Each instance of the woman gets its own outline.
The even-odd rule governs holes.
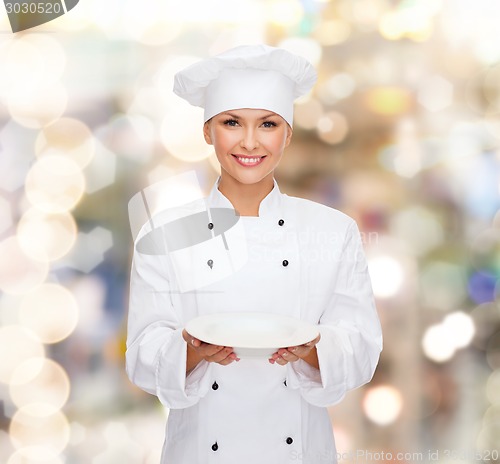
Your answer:
[[[205,111],[204,138],[214,147],[222,172],[205,202],[208,216],[201,229],[210,231],[212,240],[179,251],[171,245],[163,255],[144,254],[136,247],[132,269],[127,350],[127,372],[132,382],[157,397],[169,410],[162,464],[236,463],[240,464],[335,463],[337,456],[327,407],[340,401],[348,391],[371,380],[383,344],[359,232],[353,219],[330,207],[281,193],[273,173],[292,137],[293,100],[309,91],[317,77],[308,61],[281,49],[261,45],[240,47],[192,65],[176,75],[174,92]],[[187,322],[198,315],[234,311],[265,311],[295,317],[318,325],[320,336],[301,346],[282,347],[269,359],[239,359],[231,347],[215,346],[196,339],[184,329]],[[224,208],[235,211],[246,238],[238,243],[236,235],[224,234],[214,212]],[[171,213],[155,222],[170,225]],[[186,211],[199,212],[194,205],[181,208],[186,218]],[[228,261],[244,263],[229,270]],[[193,277],[186,269],[197,275],[196,285],[191,286]]]

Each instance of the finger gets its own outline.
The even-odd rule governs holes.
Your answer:
[[[285,348],[283,348],[278,351],[278,355],[282,357],[286,357],[286,359],[289,359],[289,356],[295,356],[295,354],[290,351],[292,350]]]
[[[277,364],[284,365],[288,362],[287,356],[288,357],[286,349],[279,349],[278,351],[278,355],[275,360]]]
[[[183,339],[187,342],[185,343],[190,343],[190,341],[192,337],[186,330],[187,329],[183,329],[182,334]]]
[[[299,358],[298,356],[291,352],[287,350],[280,356],[288,362],[294,362],[298,360]]]
[[[233,362],[237,362],[240,360],[234,352],[227,357],[223,360],[218,363],[222,365],[227,365],[233,363]]]
[[[277,359],[281,356],[280,355],[278,352],[274,352],[268,359],[268,360],[271,364],[275,364]]]
[[[300,345],[302,346],[292,347],[288,348],[288,351],[298,358],[301,358],[305,356],[310,352],[312,348],[305,345]]]
[[[218,351],[214,354],[210,356],[205,357],[205,358],[208,362],[212,362],[219,363],[225,359],[233,353],[233,349],[230,347],[223,347],[222,349]]]
[[[236,362],[241,361],[233,351],[231,354],[221,361],[218,363],[222,365],[227,365],[233,363],[231,362]]]
[[[281,356],[277,358],[276,363],[283,366],[287,364],[289,362]]]
[[[289,347],[288,350],[289,352],[298,357],[302,356],[306,354],[310,351],[311,348],[306,346],[307,345],[299,345],[301,346]]]
[[[211,357],[221,352],[224,348],[223,346],[214,345],[205,343],[202,343],[198,349],[197,347],[197,351],[200,356],[204,358]]]
[[[321,337],[321,336],[319,333],[318,336],[314,339],[309,342],[304,345],[307,346],[314,347],[319,341]]]
[[[217,363],[217,364],[225,366],[230,364],[235,361],[234,360],[229,358],[229,359],[227,358],[223,360]]]
[[[300,358],[286,349],[280,349],[278,352],[273,354],[271,358],[269,358],[269,362],[272,364],[277,363],[281,365],[284,365],[289,362],[294,362],[296,361]]]

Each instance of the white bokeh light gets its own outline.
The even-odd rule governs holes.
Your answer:
[[[370,388],[365,395],[363,402],[363,409],[368,418],[375,423],[382,426],[392,424],[399,416],[403,406],[403,399],[400,391],[394,387],[387,385],[381,385],[379,386]]]
[[[197,162],[207,158],[213,152],[213,147],[207,144],[203,136],[203,111],[200,107],[195,107],[180,99],[172,99],[161,125],[161,141],[168,152],[176,158],[185,162]]]
[[[20,124],[29,128],[41,128],[54,122],[61,117],[67,107],[68,101],[68,93],[61,83],[57,82],[45,85],[44,87],[31,92],[20,95],[10,95],[6,97],[7,106],[12,118]]]
[[[58,259],[65,255],[73,246],[76,240],[77,228],[76,223],[73,217],[70,213],[63,213],[55,215],[46,214],[35,208],[30,208],[21,218],[18,224],[17,233],[18,240],[21,247],[26,254],[37,261],[53,261]]]
[[[442,322],[431,326],[427,328],[422,339],[422,345],[425,355],[430,359],[437,362],[444,362],[450,360],[455,354],[457,350],[468,346],[471,342],[475,334],[475,325],[471,316],[461,311],[456,311],[446,316]]]
[[[441,324],[438,324],[428,327],[424,334],[422,341],[422,345],[425,355],[430,359],[437,362],[444,362],[450,360],[455,353],[456,348],[453,337],[447,329]]]
[[[78,305],[74,296],[70,290],[58,284],[51,283],[47,283],[39,286],[24,296],[20,304],[19,319],[22,325],[32,330],[39,338],[43,343],[50,344],[57,343],[68,337],[74,330],[78,322],[79,310]]]
[[[306,38],[292,37],[293,38],[288,38],[282,41],[278,44],[278,47],[285,49],[293,53],[303,57],[307,59],[313,66],[317,66],[321,60],[322,54],[322,48],[320,44],[315,40],[310,38]]]
[[[317,85],[317,91],[320,99],[326,104],[334,104],[338,101],[348,97],[353,93],[356,87],[356,83],[353,77],[347,73],[338,73],[333,75],[323,83]]]
[[[402,285],[404,278],[403,266],[395,259],[389,256],[376,256],[368,260],[369,269],[374,293],[376,297],[383,298],[388,298],[394,296],[399,290]]]
[[[486,396],[490,403],[494,405],[500,405],[500,371],[498,369],[491,373],[487,381],[486,386]]]
[[[68,444],[70,431],[68,422],[65,415],[52,405],[44,403],[30,403],[17,411],[12,418],[10,423],[9,430],[11,440],[14,445],[22,455],[35,461],[40,461],[53,459],[60,455],[60,454]]]
[[[16,236],[11,236],[0,243],[0,290],[9,294],[19,295],[29,291],[44,281],[48,273],[48,266],[47,262],[37,261],[33,259],[24,252]]]
[[[35,144],[35,152],[38,157],[54,154],[61,156],[67,157],[74,161],[82,168],[89,164],[95,154],[95,143],[90,128],[81,121],[73,118],[63,117],[52,124],[42,129],[37,136]]]
[[[425,80],[420,86],[418,92],[418,102],[426,109],[433,112],[442,110],[451,105],[453,101],[453,91],[454,93],[453,85],[443,77],[436,75]]]
[[[26,179],[26,195],[31,204],[42,211],[49,213],[62,213],[73,209],[80,200],[84,192],[85,182],[80,166],[74,161],[66,157],[55,155],[49,155],[41,158],[35,162],[29,172]]]
[[[445,328],[453,338],[456,349],[463,348],[470,344],[475,334],[475,326],[471,317],[467,314],[461,311],[456,311],[446,316],[443,321],[443,324]]]
[[[323,114],[323,108],[321,104],[318,100],[312,98],[307,101],[296,105],[294,111],[294,123],[306,129],[314,129],[317,125],[319,121]]]
[[[298,23],[303,16],[303,8],[299,1],[295,0],[270,0],[266,2],[267,9],[265,7],[266,20],[271,23],[281,27],[291,26]]]
[[[334,111],[329,111],[320,117],[317,124],[317,133],[319,138],[326,143],[334,145],[342,142],[348,134],[349,128],[349,124],[346,117],[341,113]]]
[[[10,396],[15,405],[20,408],[32,403],[43,403],[48,404],[57,409],[61,409],[68,399],[70,390],[70,382],[66,371],[57,363],[51,359],[43,358],[30,358],[18,366],[13,373],[9,388]]]
[[[0,328],[0,351],[2,354],[2,360],[0,364],[0,382],[8,384],[11,382],[13,373],[20,364],[33,357],[40,358],[44,356],[45,352],[43,345],[36,335],[36,334],[27,328],[19,325],[9,325]]]
[[[66,66],[66,53],[57,40],[46,34],[28,34],[11,36],[0,43],[0,62],[2,62],[2,72],[0,76],[0,97],[16,97],[40,90],[59,81]]]

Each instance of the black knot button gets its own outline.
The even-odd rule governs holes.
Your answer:
[[[286,267],[286,265],[287,267],[289,263],[288,260],[283,260],[282,265]]]
[[[278,223],[279,226],[283,226],[284,222],[283,218],[282,220],[281,218],[278,222]]]
[[[286,439],[286,443],[290,445],[291,444],[293,443],[293,439],[291,437],[287,437]]]
[[[218,446],[217,442],[213,444],[211,448],[212,448],[213,451],[217,451],[218,450]]]
[[[286,378],[283,383],[286,388],[287,386]]]
[[[219,387],[217,383],[218,382],[214,382],[212,386],[213,391],[214,390],[217,390]]]
[[[214,226],[213,223],[209,223],[208,225],[208,229],[212,230]]]

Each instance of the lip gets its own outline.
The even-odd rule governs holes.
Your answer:
[[[262,163],[266,157],[266,156],[259,157],[255,156],[234,155],[233,155],[232,155],[237,163],[242,166],[249,168],[258,166],[258,165],[262,164]],[[260,158],[260,159],[257,163],[251,164],[245,164],[239,161],[238,157],[243,158],[251,159],[252,158]]]

